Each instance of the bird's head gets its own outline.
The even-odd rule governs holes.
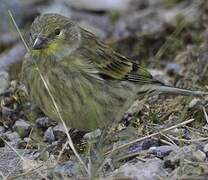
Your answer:
[[[80,43],[80,28],[73,22],[68,18],[60,15],[58,14],[43,14],[45,15],[38,16],[34,21],[31,27],[30,34],[29,42],[29,46],[33,53],[41,53],[46,55],[50,55],[52,54],[59,57],[60,58],[62,58],[78,48]]]

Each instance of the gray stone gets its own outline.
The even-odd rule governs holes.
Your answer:
[[[162,157],[169,155],[170,152],[175,151],[179,149],[178,146],[174,145],[171,146],[167,145],[163,145],[165,146],[152,147],[149,149],[149,153],[153,154],[158,157],[160,158],[164,158]]]
[[[56,140],[61,139],[63,139],[66,135],[65,129],[63,125],[63,124],[60,123],[54,127],[53,130],[54,135]]]
[[[205,145],[203,149],[203,150],[206,154],[208,151],[208,144],[205,144]]]
[[[45,128],[46,129],[52,125],[53,125],[53,122],[51,121],[50,120],[48,117],[40,117],[42,118],[38,118],[36,121],[36,125],[40,128]]]
[[[9,74],[5,71],[0,71],[0,83],[1,81],[0,86],[0,94],[4,92],[7,88],[9,84]]]
[[[22,169],[22,164],[20,158],[14,151],[7,147],[3,148],[0,148],[0,157],[1,161],[0,162],[0,172],[5,176],[9,174],[10,173],[14,175],[20,173],[21,173]]]
[[[7,132],[3,134],[3,137],[6,141],[10,141],[8,143],[13,146],[17,146],[21,140],[19,134],[16,132],[7,131]]]
[[[112,178],[126,178],[133,179],[146,180],[150,180],[163,179],[168,176],[168,172],[163,168],[163,164],[162,160],[158,159],[159,158],[155,158],[149,160],[144,163],[140,162],[134,163],[127,163],[120,167],[119,169],[115,170],[111,176],[112,177],[107,177],[107,179]]]
[[[32,141],[31,138],[27,137],[25,137],[24,140],[24,142],[28,143]]]
[[[90,140],[95,139],[101,136],[101,132],[102,133],[100,129],[96,129],[96,130],[89,133],[87,133],[84,135],[84,139]]]
[[[50,127],[45,131],[44,136],[44,140],[45,140],[49,143],[53,143],[51,142],[55,141],[55,138],[52,127]]]
[[[30,124],[27,122],[21,119],[20,119],[16,121],[13,127],[14,131],[16,131],[22,139],[23,138],[24,138],[28,136],[32,128],[31,124]]]
[[[30,150],[24,149],[25,150],[17,149],[16,148],[16,152],[7,146],[3,148],[0,148],[0,160],[1,158],[0,165],[0,172],[5,176],[9,175],[10,176],[6,178],[8,179],[12,179],[23,180],[21,179],[27,180],[31,180],[42,179],[38,174],[38,173],[27,174],[26,176],[22,176],[13,178],[13,176],[16,176],[25,172],[28,172],[28,169],[32,169],[32,167],[35,168],[38,163],[38,161],[34,161],[33,162],[34,158],[32,155],[34,150]],[[21,161],[23,157],[25,161]],[[18,154],[16,153],[17,151],[18,153]]]
[[[53,173],[54,180],[55,179],[56,179],[55,177],[64,179],[66,178],[73,177],[77,179],[78,179],[79,174],[81,176],[82,174],[81,167],[79,162],[70,161],[66,161],[68,162],[65,162],[56,166],[52,173]]]
[[[193,160],[201,162],[204,162],[206,158],[206,154],[202,151],[198,149],[199,150],[194,151],[192,155],[193,156]]]
[[[4,126],[0,126],[0,134],[2,134],[6,132],[6,128]]]

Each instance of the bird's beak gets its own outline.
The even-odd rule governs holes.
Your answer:
[[[46,48],[47,44],[47,38],[44,38],[39,36],[39,37],[36,38],[33,45],[33,49],[36,50],[42,49]]]

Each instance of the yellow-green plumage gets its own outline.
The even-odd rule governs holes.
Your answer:
[[[81,28],[67,18],[57,14],[46,14],[39,17],[33,22],[28,43],[31,52],[26,55],[22,68],[22,75],[24,83],[26,84],[33,100],[42,110],[46,115],[55,120],[59,121],[59,117],[56,111],[49,95],[34,64],[36,62],[61,112],[63,119],[69,127],[87,131],[94,130],[97,128],[103,128],[114,120],[121,118],[122,113],[126,111],[136,98],[138,93],[142,87],[148,87],[142,90],[160,90],[178,94],[192,94],[197,95],[201,93],[169,87],[164,85],[153,78],[149,72],[123,56],[113,51],[111,48],[100,41],[92,34]]]

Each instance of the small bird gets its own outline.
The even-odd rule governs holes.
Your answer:
[[[148,71],[129,59],[116,52],[97,38],[91,33],[83,29],[68,18],[58,14],[44,14],[37,17],[32,24],[30,32],[30,37],[26,40],[30,51],[25,56],[22,67],[22,78],[33,100],[47,116],[56,121],[60,120],[50,96],[40,76],[39,72],[41,72],[42,76],[47,84],[54,99],[67,126],[83,131],[92,131],[98,128],[103,128],[109,125],[116,119],[120,119],[122,115],[139,96],[141,93],[148,93],[153,92],[186,95],[204,95],[208,93],[188,90],[167,86],[152,77]]]

